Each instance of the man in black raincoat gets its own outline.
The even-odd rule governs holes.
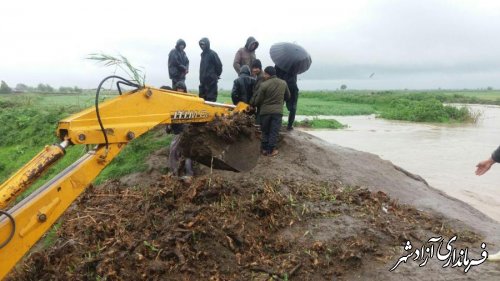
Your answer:
[[[172,88],[180,81],[185,82],[186,75],[189,71],[189,61],[184,50],[186,46],[184,39],[179,39],[176,43],[175,48],[170,51],[168,58],[168,63],[169,77],[172,81]]]
[[[290,92],[290,98],[286,100],[286,106],[289,113],[288,119],[287,130],[289,131],[293,130],[293,126],[297,109],[299,90],[297,84],[297,72],[293,69],[287,72],[280,68],[276,66],[276,76],[281,79],[285,81],[287,85]]]
[[[218,92],[217,84],[219,79],[222,72],[222,64],[217,53],[210,49],[210,42],[208,38],[203,38],[199,41],[199,45],[202,50],[201,56],[200,67],[200,77],[199,96],[207,101],[215,102],[217,98]]]
[[[244,64],[241,68],[240,74],[238,78],[234,80],[231,95],[232,100],[235,105],[239,102],[243,102],[248,104],[253,94],[254,90],[254,86],[256,81],[250,74],[250,67]]]
[[[176,123],[170,125],[170,130],[167,129],[167,133],[173,133],[174,135],[170,145],[169,160],[168,164],[169,170],[172,176],[176,177],[183,176],[180,178],[185,184],[190,184],[192,180],[194,174],[193,169],[193,164],[191,159],[182,155],[182,150],[180,144],[181,134],[185,127],[185,125]],[[187,91],[185,83],[179,80],[174,87],[173,90],[186,93]]]

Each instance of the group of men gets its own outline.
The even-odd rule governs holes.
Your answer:
[[[234,80],[231,95],[233,103],[244,102],[257,109],[256,122],[260,127],[262,134],[261,153],[266,156],[275,156],[279,153],[276,147],[283,113],[283,106],[285,102],[289,113],[287,131],[293,130],[298,98],[297,74],[292,71],[285,71],[278,67],[268,66],[263,71],[261,61],[256,58],[255,52],[259,45],[258,41],[252,36],[247,39],[246,44],[237,51],[234,58],[233,67],[239,77]],[[209,101],[216,102],[218,93],[218,81],[222,72],[222,63],[217,53],[210,48],[210,42],[208,38],[203,38],[198,42],[202,51],[201,55],[199,79],[199,97]],[[172,81],[172,88],[176,88],[178,83],[182,83],[183,88],[187,88],[184,83],[189,70],[189,60],[185,52],[186,42],[180,38],[169,54],[168,62],[169,76]]]
[[[217,53],[210,48],[210,42],[208,38],[203,38],[199,41],[199,45],[202,50],[201,57],[199,78],[200,82],[199,89],[199,96],[206,100],[215,102],[217,98],[218,89],[217,87],[218,81],[222,72],[222,64]],[[183,39],[179,39],[176,43],[175,48],[170,51],[168,58],[168,64],[169,76],[172,81],[172,88],[175,88],[176,83],[180,81],[185,82],[186,76],[189,72],[189,60],[185,52],[186,43]]]
[[[262,72],[262,65],[260,60],[256,59],[255,51],[260,43],[253,37],[249,37],[244,47],[240,48],[235,55],[233,66],[239,77],[234,80],[231,95],[233,103],[244,102],[257,108],[257,122],[260,126],[262,131],[261,144],[262,154],[268,156],[274,156],[278,154],[276,147],[283,113],[283,105],[285,101],[289,113],[287,130],[293,130],[293,124],[297,107],[298,94],[297,75],[293,70],[284,71],[278,67],[268,66]],[[217,101],[217,83],[222,71],[222,64],[216,52],[210,49],[210,41],[206,38],[202,38],[199,43],[201,49],[200,76],[199,96],[208,101]],[[174,49],[170,52],[168,61],[169,73],[173,89],[180,91],[186,91],[185,80],[186,75],[189,71],[189,61],[184,51],[186,44],[184,40],[179,39]],[[180,134],[183,125],[172,126],[176,136],[172,142],[170,154],[170,168],[174,170],[175,176],[181,165],[179,161],[181,155],[178,147]],[[500,147],[498,147],[489,158],[480,162],[476,166],[476,175],[483,175],[496,163],[500,163]],[[190,159],[185,159],[183,166],[185,175],[190,179],[193,174]],[[488,258],[493,261],[500,261],[500,251]]]

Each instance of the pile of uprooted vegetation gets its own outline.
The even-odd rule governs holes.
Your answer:
[[[193,124],[185,128],[181,136],[180,143],[184,156],[189,157],[204,165],[211,166],[215,169],[220,169],[234,171],[246,171],[251,169],[257,164],[260,141],[256,135],[255,124],[255,116],[246,114],[235,114],[228,117],[216,117],[213,121],[206,124]]]
[[[304,180],[288,180],[278,176],[264,179],[252,179],[208,174],[197,177],[189,187],[171,178],[164,178],[146,188],[126,188],[116,180],[97,187],[91,187],[64,216],[54,246],[32,254],[10,276],[9,280],[278,280],[330,280],[351,275],[362,267],[387,264],[397,260],[401,254],[403,244],[406,240],[425,241],[436,234],[449,237],[460,232],[460,240],[470,243],[479,241],[479,237],[469,232],[461,232],[451,228],[438,217],[395,202],[382,192],[373,193],[363,188],[351,188],[332,182]]]

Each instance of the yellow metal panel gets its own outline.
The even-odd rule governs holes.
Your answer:
[[[109,143],[115,143],[128,142],[127,133],[132,132],[136,138],[159,124],[167,124],[179,122],[188,123],[208,122],[218,115],[229,115],[234,111],[234,107],[215,103],[211,104],[206,103],[203,99],[193,95],[151,88],[146,88],[133,92],[124,94],[99,105],[99,111],[103,125],[106,130]],[[71,139],[74,144],[99,144],[105,142],[104,138],[97,119],[95,108],[90,108],[60,121],[57,133],[61,139]]]
[[[9,202],[13,201],[16,197],[19,194],[23,191],[49,167],[64,155],[64,149],[58,145],[47,146],[28,163],[19,170],[0,186],[0,209],[4,209],[8,206]]]
[[[111,144],[107,153],[102,145],[98,150],[88,153],[71,166],[66,169],[49,182],[34,193],[13,207],[9,212],[14,217],[16,224],[15,234],[12,239],[4,248],[0,249],[0,279],[3,279],[10,270],[22,257],[57,220],[70,205],[85,189],[101,171],[118,153],[126,144]],[[0,239],[6,239],[12,231],[11,221],[3,216],[4,220],[0,221]]]

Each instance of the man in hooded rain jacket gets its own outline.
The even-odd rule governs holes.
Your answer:
[[[210,42],[208,38],[203,38],[199,41],[199,45],[202,50],[201,56],[200,67],[200,77],[199,96],[207,101],[215,102],[217,98],[218,92],[217,84],[219,79],[222,72],[222,64],[217,53],[210,49]]]
[[[180,81],[185,82],[186,75],[189,71],[189,61],[184,50],[186,46],[184,39],[179,39],[176,43],[175,48],[170,51],[168,58],[168,63],[169,77],[172,81],[172,88]]]
[[[256,56],[255,51],[258,47],[259,46],[259,42],[253,37],[249,37],[244,47],[240,48],[235,55],[234,59],[233,66],[235,70],[239,76],[241,68],[243,65],[247,65],[251,68],[252,64],[256,59]]]

